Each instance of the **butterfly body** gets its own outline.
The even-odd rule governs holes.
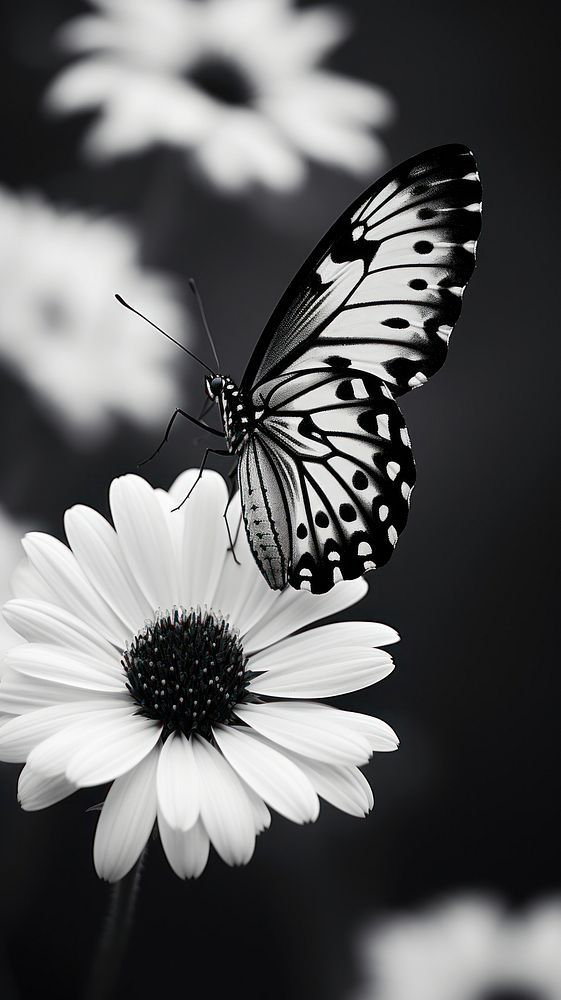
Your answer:
[[[408,432],[395,398],[424,384],[445,361],[449,338],[460,312],[464,288],[474,268],[476,240],[480,230],[481,188],[473,155],[465,146],[451,145],[436,148],[406,161],[372,186],[342,215],[311,255],[278,304],[259,341],[240,385],[221,375],[207,380],[207,393],[219,403],[228,450],[238,456],[238,480],[245,527],[252,552],[268,584],[276,590],[289,585],[321,594],[342,579],[352,579],[387,562],[407,519],[415,469]]]
[[[254,429],[255,421],[255,409],[236,383],[228,376],[217,374],[210,378],[206,377],[206,390],[209,397],[218,403],[222,421],[227,448],[231,454],[237,453],[244,446]]]

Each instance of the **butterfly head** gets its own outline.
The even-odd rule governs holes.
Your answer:
[[[206,392],[209,398],[214,401],[218,400],[223,392],[225,387],[225,380],[223,376],[217,374],[213,376],[205,376],[205,386]]]

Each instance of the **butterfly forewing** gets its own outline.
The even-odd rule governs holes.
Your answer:
[[[314,251],[281,300],[255,350],[242,383],[259,407],[261,383],[294,367],[327,365],[332,357],[341,358],[356,367],[378,376],[391,387],[394,396],[420,385],[441,366],[446,356],[449,337],[460,312],[463,291],[475,265],[475,245],[480,229],[481,187],[473,155],[465,146],[453,145],[433,149],[402,164],[366,192],[336,223]]]
[[[394,397],[423,384],[445,361],[450,334],[460,312],[463,291],[474,269],[476,240],[480,230],[481,188],[474,159],[467,147],[456,145],[433,149],[402,164],[364,193],[335,224],[310,257],[281,300],[259,341],[242,382],[242,391],[256,411],[253,428],[240,452],[239,479],[245,525],[254,556],[271,587],[280,588],[287,583],[317,592],[328,591],[339,579],[351,579],[386,562],[406,521],[415,474],[408,433]]]

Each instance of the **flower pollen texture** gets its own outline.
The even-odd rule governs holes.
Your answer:
[[[236,633],[225,620],[208,611],[175,608],[150,623],[135,638],[123,656],[123,665],[127,678],[127,688],[143,714],[164,724],[163,739],[176,730],[189,737],[195,732],[210,739],[213,725],[232,721],[234,706],[245,698],[249,677],[246,673],[243,649]]]

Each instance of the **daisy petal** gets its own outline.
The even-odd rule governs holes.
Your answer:
[[[114,610],[129,631],[134,633],[151,614],[152,608],[140,591],[126,566],[117,534],[111,526],[99,513],[85,506],[77,505],[66,512],[64,521],[66,534],[71,548],[81,568],[100,594]]]
[[[355,712],[349,712],[339,713],[339,711],[328,706],[322,706],[335,713],[344,715],[346,723],[350,725],[367,739],[372,750],[378,752],[391,752],[399,748],[399,738],[393,729],[384,721],[375,717]]]
[[[111,727],[97,726],[84,733],[79,750],[72,754],[66,769],[67,778],[82,787],[95,785],[113,780],[136,766],[153,749],[159,738],[162,728],[161,723],[136,715],[125,715],[112,722]]]
[[[362,599],[367,591],[368,587],[365,581],[361,578],[353,581],[343,581],[337,584],[327,594],[317,595],[288,588],[280,595],[273,612],[251,629],[244,639],[244,649],[248,655],[257,652],[323,618],[336,614]]]
[[[107,60],[89,60],[81,63],[77,63],[64,70],[47,90],[45,97],[45,105],[49,111],[68,112],[84,110],[95,106],[105,99],[104,95],[109,96],[112,87],[118,85],[120,74]]]
[[[67,723],[54,734],[38,743],[29,753],[28,762],[33,769],[46,775],[53,776],[64,773],[70,760],[80,751],[92,733],[101,734],[103,739],[107,739],[122,718],[130,717],[130,704],[122,707],[110,707],[104,711],[92,713],[88,716],[84,715],[78,722]],[[74,779],[68,778],[75,784]]]
[[[39,574],[30,563],[28,558],[24,557],[14,571],[10,580],[10,590],[14,597],[32,598],[46,602],[51,603],[56,597],[49,585]]]
[[[62,27],[58,33],[57,42],[61,48],[75,53],[109,47],[113,44],[118,42],[118,35],[115,31],[113,23],[93,15],[86,15],[73,19]]]
[[[308,710],[309,706],[298,703],[275,702],[264,704],[249,704],[236,706],[235,712],[239,719],[273,742],[315,760],[338,764],[358,764],[367,762],[371,754],[369,743],[365,737],[331,718]],[[338,712],[343,717],[350,713]]]
[[[210,846],[210,841],[203,824],[200,818],[189,830],[182,830],[169,826],[162,814],[158,812],[158,826],[163,847],[169,863],[175,874],[182,879],[199,877],[207,864]]]
[[[340,810],[354,816],[363,817],[371,810],[374,804],[374,798],[369,783],[361,771],[356,767],[336,767],[294,756],[292,758],[307,776],[318,795]]]
[[[45,581],[55,596],[55,602],[85,621],[107,638],[119,646],[123,641],[123,628],[119,619],[93,588],[82,572],[74,556],[64,544],[53,537],[39,532],[32,532],[25,536],[22,543],[28,557],[35,570]]]
[[[208,471],[203,474],[186,503],[183,548],[181,563],[183,568],[182,585],[182,601],[186,607],[192,606],[211,607],[218,583],[221,575],[228,542],[226,527],[222,518],[228,499],[226,485],[222,477],[216,473]]]
[[[121,693],[125,688],[123,671],[119,664],[112,664],[97,657],[67,649],[63,646],[54,646],[46,644],[32,643],[15,647],[6,653],[6,665],[19,672],[35,678],[101,692]]]
[[[40,679],[8,669],[3,674],[0,685],[0,710],[13,715],[23,714],[32,711],[61,703],[81,701],[87,699],[97,700],[100,696],[99,691],[90,690],[69,684],[62,684]],[[124,704],[130,704],[128,693],[123,690],[122,695],[111,693],[111,700],[118,699]]]
[[[58,704],[10,718],[0,729],[0,760],[7,762],[23,762],[38,743],[54,735],[61,729],[95,711],[104,711],[112,707],[120,707],[105,699],[98,701],[80,701]]]
[[[135,768],[114,781],[108,793],[98,821],[94,843],[94,864],[100,878],[113,882],[127,874],[137,861],[149,837],[156,818],[156,774],[158,758],[158,750],[153,748]]]
[[[252,671],[265,671],[250,682],[248,689],[268,696],[303,698],[326,697],[350,692],[373,684],[387,676],[393,670],[393,661],[389,654],[373,647],[379,638],[387,642],[397,641],[397,634],[389,628],[384,640],[384,627],[364,622],[327,625],[279,642],[273,649],[268,649],[252,658],[249,665]]]
[[[50,806],[62,800],[75,792],[77,788],[62,776],[57,776],[48,778],[26,765],[21,772],[18,783],[18,800],[22,808],[26,811],[36,811]]]
[[[372,716],[350,711],[343,711],[337,708],[317,702],[308,702],[301,704],[296,702],[293,707],[296,712],[301,711],[309,714],[318,721],[329,724],[333,727],[344,732],[352,731],[366,740],[371,751],[383,752],[396,750],[399,745],[399,740],[393,729],[385,722]]]
[[[270,827],[271,821],[271,815],[263,800],[247,783],[240,779],[243,788],[249,800],[253,813],[254,823],[257,836]]]
[[[155,492],[146,481],[135,475],[126,475],[113,481],[110,488],[110,500],[111,512],[123,553],[132,576],[137,582],[152,611],[169,609],[179,602],[175,558],[171,543],[171,537],[160,502]]]
[[[11,600],[4,606],[3,613],[7,623],[29,642],[44,643],[67,646],[75,650],[106,659],[111,662],[115,661],[117,654],[114,646],[95,630],[67,610],[41,600],[29,597]]]
[[[200,796],[198,784],[198,774],[190,741],[181,733],[176,732],[168,737],[161,750],[158,766],[157,781],[158,808],[166,823],[172,830],[188,830],[194,825],[198,818],[200,810]]]
[[[274,647],[253,655],[250,668],[271,670],[278,667],[283,668],[299,657],[307,663],[309,656],[336,647],[368,649],[389,645],[399,641],[399,634],[393,629],[380,623],[354,621],[335,623],[316,627],[304,633],[280,640]]]
[[[253,854],[255,842],[255,826],[252,808],[245,792],[235,773],[223,757],[205,740],[197,736],[192,739],[194,756],[199,773],[201,793],[201,816],[213,846],[222,859],[229,865],[239,865],[247,863]]]
[[[320,812],[318,799],[310,782],[296,765],[285,756],[265,743],[250,731],[235,727],[217,726],[214,733],[218,745],[227,760],[244,781],[266,802],[280,814],[293,821],[299,823],[314,821]]]
[[[348,32],[347,18],[343,12],[330,8],[317,8],[302,11],[300,17],[287,26],[287,33],[286,43],[290,42],[291,58],[304,69],[312,66],[328,55],[331,50]]]
[[[393,670],[393,662],[389,654],[379,651],[349,651],[333,649],[329,654],[325,654],[322,662],[312,663],[301,666],[297,663],[282,670],[268,671],[253,679],[248,686],[248,690],[263,695],[284,698],[304,698],[327,697],[344,694],[370,686],[384,678]]]
[[[197,478],[198,470],[194,469],[187,469],[180,474],[172,484],[168,491],[162,490],[156,490],[171,531],[173,549],[179,554],[180,561],[183,548],[183,538],[188,511],[185,504],[181,506]],[[182,580],[183,568],[180,564],[179,571],[180,586],[182,587]]]
[[[234,143],[228,141],[217,129],[214,133],[210,133],[205,140],[194,151],[195,161],[217,187],[229,193],[236,193],[241,191],[251,183],[252,177],[252,171],[250,165],[246,162],[241,149]]]
[[[298,154],[280,131],[270,124],[265,116],[258,113],[241,111],[232,119],[228,126],[221,129],[216,144],[220,143],[223,152],[225,146],[232,151],[233,157],[237,149],[239,160],[244,162],[248,173],[254,178],[279,191],[291,191],[303,182],[306,172],[303,162]]]

